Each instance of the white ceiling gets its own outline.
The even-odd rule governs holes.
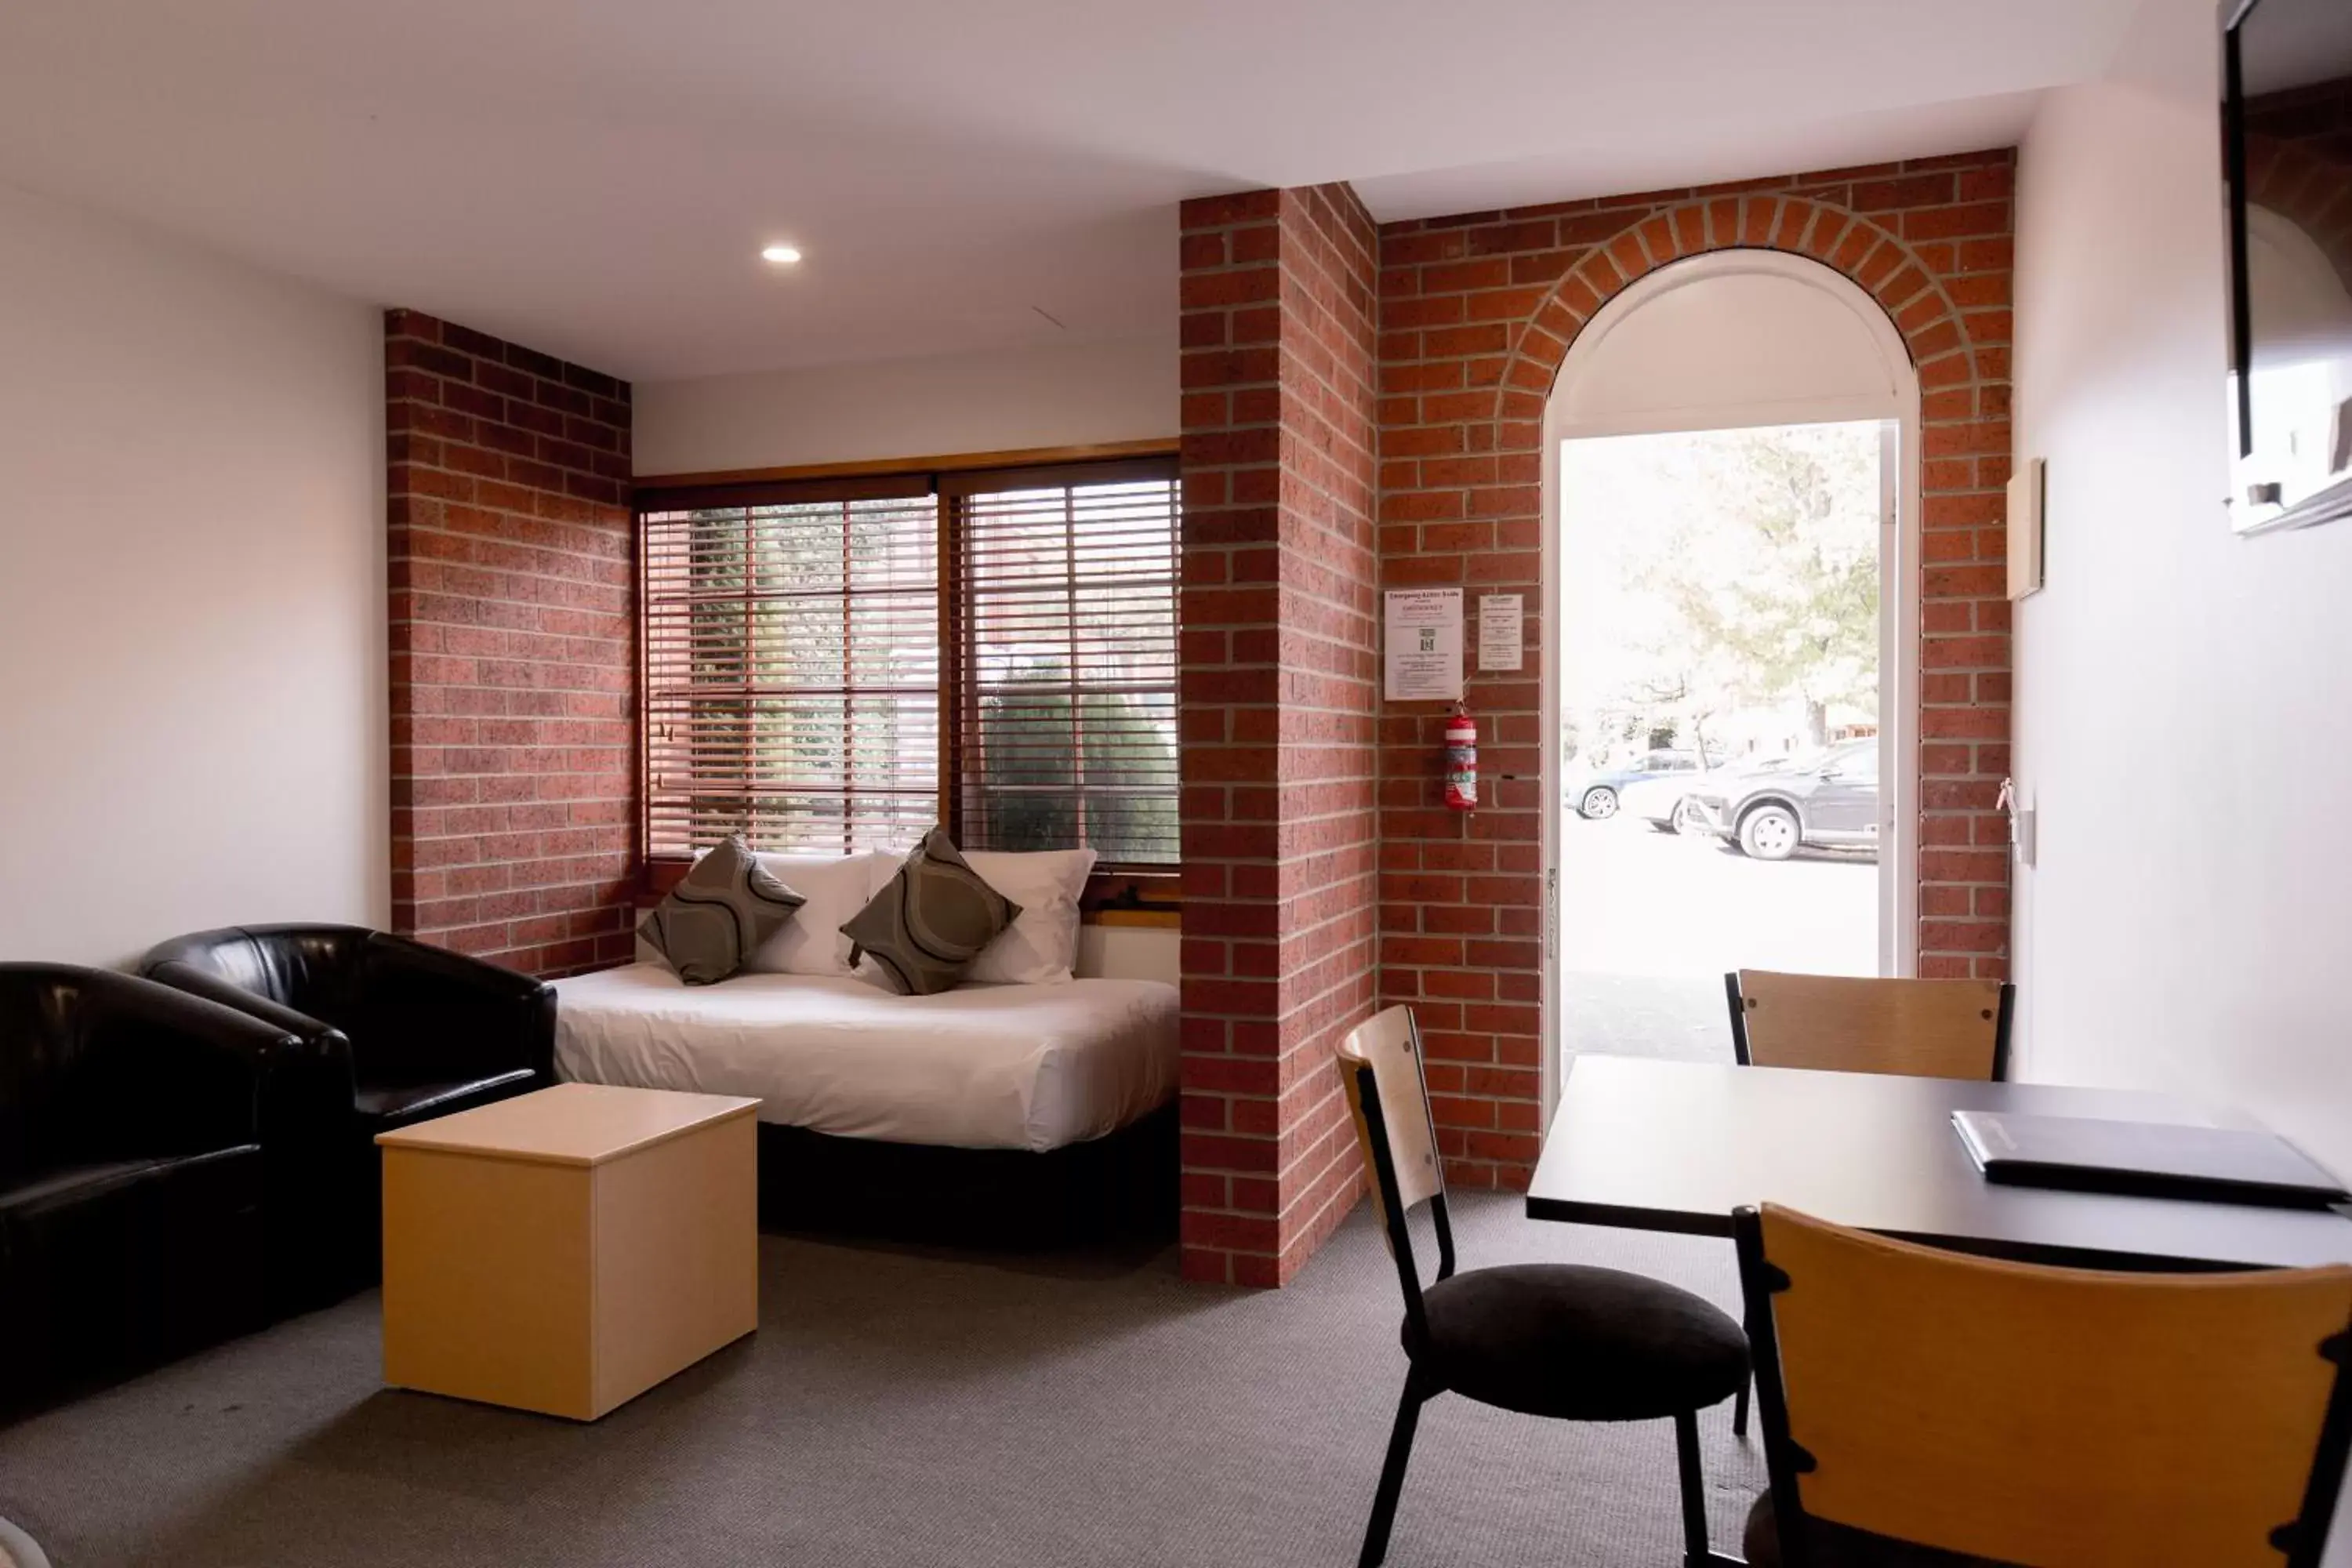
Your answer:
[[[0,5],[0,178],[129,215],[366,300],[422,308],[637,380],[1170,331],[1175,287],[1173,202],[1225,189],[1351,179],[1382,220],[1999,144],[2017,136],[2039,89],[2101,74],[2139,0],[29,0]],[[782,273],[755,258],[771,240],[799,244],[809,260]]]

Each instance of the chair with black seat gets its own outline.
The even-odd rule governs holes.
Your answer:
[[[265,1321],[265,1155],[258,1127],[259,1088],[271,1064],[303,1048],[293,1036],[245,1014],[127,974],[62,964],[0,963],[0,1405],[16,1405],[85,1379],[133,1370],[257,1327]]]
[[[1444,1185],[1413,1015],[1395,1006],[1355,1028],[1339,1048],[1339,1067],[1405,1301],[1402,1340],[1410,1366],[1359,1563],[1371,1568],[1383,1561],[1422,1405],[1446,1391],[1520,1414],[1592,1422],[1673,1420],[1675,1431],[1687,1563],[1730,1562],[1709,1553],[1696,1412],[1732,1397],[1746,1383],[1749,1367],[1744,1335],[1730,1316],[1687,1291],[1645,1277],[1596,1267],[1545,1264],[1506,1265],[1457,1273]],[[1412,1248],[1407,1215],[1427,1202],[1440,1254],[1435,1280],[1424,1289]]]
[[[2105,1272],[1989,1260],[1885,1238],[1770,1205],[1734,1215],[1770,1489],[1749,1516],[1748,1555],[1760,1568],[1970,1568],[2015,1563],[2044,1568],[2312,1568],[2320,1563],[2352,1438],[2352,1267],[2192,1275]]]
[[[291,924],[221,929],[176,938],[149,951],[142,968],[152,979],[251,1013],[297,1034],[326,1058],[339,1061],[344,1123],[320,1155],[314,1214],[322,1240],[321,1266],[312,1294],[327,1298],[373,1279],[380,1268],[381,1163],[373,1140],[379,1134],[551,1085],[556,995],[547,984],[475,958],[360,926]]]

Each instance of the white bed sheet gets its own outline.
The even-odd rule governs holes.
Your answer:
[[[559,981],[557,1069],[563,1079],[758,1097],[760,1119],[836,1135],[946,1146],[1045,1151],[1105,1135],[1134,1121],[1172,1098],[1180,1072],[1178,991],[1163,982],[1087,978],[1057,984],[966,985],[935,996],[897,996],[860,978],[742,973],[717,985],[688,987],[663,965],[640,963]]]

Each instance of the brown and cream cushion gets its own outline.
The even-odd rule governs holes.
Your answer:
[[[852,963],[869,957],[882,978],[902,994],[933,994],[958,984],[988,944],[1020,915],[1022,910],[991,886],[972,868],[943,831],[935,827],[867,905],[840,929],[852,941]]]
[[[740,836],[734,836],[705,854],[639,925],[638,935],[661,954],[686,984],[708,984],[727,979],[740,968],[748,956],[788,922],[805,900],[761,866],[758,858]]]

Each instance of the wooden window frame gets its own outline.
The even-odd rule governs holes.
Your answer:
[[[884,461],[640,476],[634,482],[633,507],[642,563],[646,513],[704,507],[758,505],[765,501],[860,498],[881,487],[929,480],[938,503],[940,744],[940,818],[953,837],[962,826],[961,761],[963,738],[964,583],[958,498],[1031,479],[1042,486],[1092,482],[1174,463],[1180,447],[1174,440],[1148,440],[1047,448],[1027,448]],[[1096,871],[1081,901],[1082,917],[1090,924],[1172,929],[1181,925],[1181,874],[1178,868],[1114,866]],[[684,876],[691,857],[650,853],[650,792],[644,789],[647,755],[646,719],[641,705],[636,765],[641,795],[638,829],[644,894],[664,894]],[[639,691],[647,690],[649,604],[638,583]]]

